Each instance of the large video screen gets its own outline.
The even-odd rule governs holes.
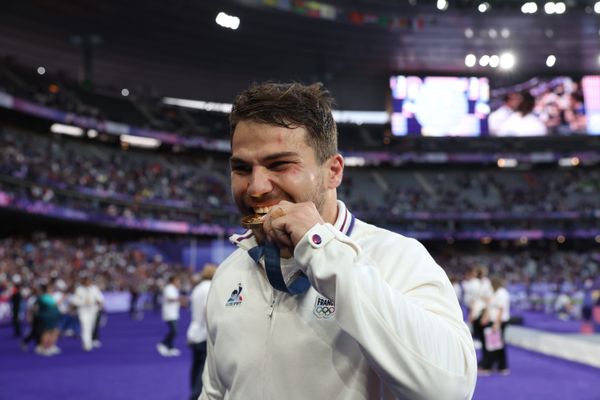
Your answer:
[[[390,77],[390,84],[392,96],[392,107],[391,122],[393,135],[400,136],[463,136],[467,137],[487,135],[487,118],[490,112],[489,100],[490,96],[489,80],[483,77],[413,76],[398,75]]]
[[[492,88],[490,101],[491,111],[489,118],[489,136],[554,136],[584,134],[600,135],[600,76],[586,76],[580,79],[564,76],[555,77],[535,77],[525,82],[505,87]]]

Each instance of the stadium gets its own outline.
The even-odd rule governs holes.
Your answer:
[[[228,258],[237,248],[230,238],[245,232],[232,190],[230,115],[235,96],[256,82],[321,82],[334,98],[333,112],[345,171],[336,195],[353,215],[348,237],[355,219],[419,241],[450,280],[480,361],[473,399],[600,400],[600,31],[600,2],[589,0],[557,2],[514,0],[330,0],[322,2],[282,0],[71,1],[24,0],[4,5],[0,23],[0,399],[134,399],[157,400],[190,398],[190,366],[196,354],[185,335],[192,318],[192,292],[202,275]],[[173,279],[177,280],[178,313],[173,346],[160,347],[166,331],[164,313]],[[482,319],[500,288],[509,306],[502,309],[502,335],[494,339]],[[61,316],[51,334],[38,333],[40,298],[50,298]],[[85,314],[80,292],[87,279],[98,291],[98,303]],[[314,313],[325,321],[336,310],[333,300],[318,296]],[[324,398],[308,381],[305,388],[290,388],[290,398]],[[250,301],[241,284],[225,305],[233,308]],[[489,368],[482,360],[499,348],[508,363]],[[417,397],[393,397],[383,378],[381,399]],[[249,340],[241,329],[238,341]]]

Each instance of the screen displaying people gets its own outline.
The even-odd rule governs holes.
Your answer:
[[[492,109],[488,120],[489,136],[555,136],[579,134],[600,134],[600,76],[587,76],[580,80],[569,77],[533,78],[526,82],[508,87],[499,88],[491,90],[491,98],[490,102]]]
[[[600,135],[600,76],[585,76],[579,79],[567,76],[537,77],[512,85],[500,85],[484,77],[432,76],[419,76],[397,75],[390,78],[391,101],[390,120],[393,136],[430,136],[434,137],[455,136],[469,137],[486,136],[533,136]]]

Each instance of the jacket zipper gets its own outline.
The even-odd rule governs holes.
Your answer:
[[[268,334],[266,340],[264,360],[263,367],[263,385],[262,392],[263,394],[262,399],[268,399],[268,386],[265,378],[270,375],[270,366],[271,362],[270,357],[271,357],[270,353],[268,349],[269,344],[273,335],[273,326],[274,328],[273,320],[275,312],[276,307],[279,299],[278,293],[272,288],[272,294],[271,301],[268,308],[267,313],[269,327],[268,330]]]
[[[270,305],[269,306],[267,314],[270,320],[271,320],[275,309],[276,299],[276,295],[277,294],[273,293]]]

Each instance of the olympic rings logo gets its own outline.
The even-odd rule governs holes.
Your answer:
[[[313,310],[313,314],[319,319],[329,319],[333,317],[335,313],[335,303],[328,299],[321,296],[317,296],[315,300],[315,304]]]
[[[335,306],[317,306],[316,309],[316,311],[318,314],[327,315],[333,314],[335,311]]]

